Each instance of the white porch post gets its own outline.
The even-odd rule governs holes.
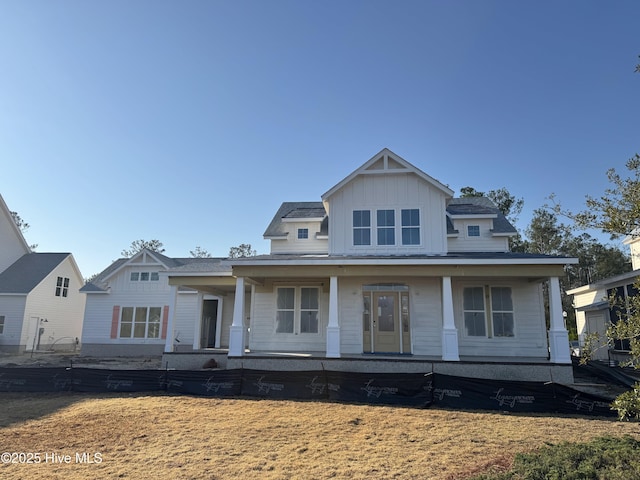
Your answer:
[[[326,357],[331,358],[340,358],[340,328],[338,318],[338,278],[335,276],[331,276],[330,279],[329,306],[329,314],[327,330],[327,336]]]
[[[244,308],[245,302],[244,298],[245,294],[244,277],[237,277],[236,282],[236,286],[232,324],[230,328],[229,351],[228,356],[236,357],[243,356],[245,347],[244,338],[245,334],[244,317]]]
[[[550,360],[554,363],[571,363],[568,333],[565,327],[562,308],[560,286],[558,277],[551,277],[549,280],[549,297],[550,329],[548,333],[550,354]]]
[[[199,350],[201,341],[202,319],[203,300],[204,296],[203,292],[198,292],[197,294],[196,309],[194,329],[194,333],[193,350]]]
[[[167,330],[164,351],[167,352],[174,352],[175,327],[175,314],[177,301],[178,291],[178,285],[172,285],[170,291],[168,319],[167,326]]]
[[[443,318],[442,341],[442,359],[446,361],[459,361],[458,334],[455,326],[453,305],[453,301],[451,281],[451,277],[442,277],[442,298]]]

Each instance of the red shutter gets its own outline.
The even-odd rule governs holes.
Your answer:
[[[112,317],[111,330],[110,338],[113,338],[111,339],[117,338],[118,334],[118,327],[120,315],[120,306],[114,306],[113,309]]]
[[[163,311],[162,325],[161,336],[162,339],[166,339],[167,335],[167,331],[169,315],[169,306],[164,306]]]

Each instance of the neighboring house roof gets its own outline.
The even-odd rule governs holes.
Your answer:
[[[24,255],[15,262],[0,274],[0,294],[28,294],[58,266],[62,262],[72,254],[68,253],[29,253]]]
[[[632,271],[610,277],[585,285],[569,290],[566,293],[571,295],[587,293],[587,292],[594,291],[601,289],[606,289],[610,286],[614,285],[617,283],[632,279],[636,277],[640,277],[640,268]]]
[[[492,232],[495,234],[517,234],[516,228],[508,221],[504,215],[488,197],[464,197],[462,198],[454,198],[449,201],[446,209],[448,214],[452,216],[468,216],[476,215],[480,216],[495,215],[493,219],[493,227]],[[449,223],[448,217],[447,228],[447,234],[458,233],[453,229],[453,225]]]
[[[284,202],[277,211],[263,235],[265,238],[284,237],[288,234],[289,227],[281,220],[285,218],[292,219],[301,219],[301,221],[307,218],[323,218],[321,226],[320,234],[328,235],[328,224],[326,212],[322,202]]]
[[[146,251],[160,261],[168,270],[188,272],[213,271],[223,273],[227,271],[231,273],[231,266],[220,265],[224,258],[197,258],[193,257],[181,258],[173,258],[154,252]],[[103,293],[108,291],[108,279],[122,268],[129,264],[132,259],[138,256],[137,254],[130,258],[122,258],[115,261],[108,267],[96,276],[92,281],[85,284],[80,290],[80,292],[87,293]],[[131,264],[132,266],[144,268],[144,264]]]
[[[383,172],[408,173],[413,173],[442,192],[449,197],[453,196],[453,191],[448,187],[416,167],[387,148],[386,147],[365,163],[321,196],[325,200],[350,182],[359,175],[371,173],[378,170]]]

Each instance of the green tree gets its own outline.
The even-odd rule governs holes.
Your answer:
[[[161,241],[155,239],[148,241],[141,239],[132,242],[129,248],[122,250],[121,255],[128,258],[133,256],[141,251],[145,249],[152,251],[152,252],[163,253],[165,250]]]
[[[515,224],[524,206],[524,200],[521,198],[517,198],[508,191],[505,187],[495,190],[491,190],[487,193],[478,191],[474,188],[469,186],[460,188],[460,198],[471,197],[486,197],[492,200],[500,211],[511,223]]]
[[[190,251],[190,256],[194,258],[211,258],[212,256],[207,250],[200,247],[201,246],[197,246],[196,245],[195,250]]]
[[[23,235],[24,235],[29,228],[30,228],[30,224],[23,220],[18,213],[14,211],[10,211],[10,214],[17,227],[19,228]],[[35,250],[36,249],[38,245],[36,244],[33,244],[28,246],[31,250]]]
[[[231,247],[229,251],[229,258],[243,258],[255,256],[257,254],[256,250],[253,250],[251,244],[241,244],[236,247]]]

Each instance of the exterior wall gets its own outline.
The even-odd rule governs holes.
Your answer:
[[[0,336],[0,351],[15,352],[24,351],[25,345],[22,335],[26,299],[26,295],[0,295],[0,315],[5,316],[5,323],[3,332]]]
[[[498,252],[504,252],[509,251],[508,237],[493,237],[491,230],[493,227],[493,219],[459,219],[453,221],[454,229],[459,231],[458,235],[447,239],[448,248],[449,252],[461,252],[470,251],[477,252],[481,251]],[[474,225],[480,226],[480,237],[468,237],[468,227]]]
[[[3,248],[0,248],[0,273],[16,261],[23,255],[29,252],[19,235],[12,218],[6,213],[3,207],[4,203],[0,196],[0,244]]]
[[[452,281],[455,323],[458,330],[459,352],[461,356],[508,357],[539,357],[546,358],[548,355],[544,305],[541,285],[522,280],[494,278],[489,281],[472,279],[454,278]],[[484,286],[496,287],[502,286],[511,287],[514,312],[514,337],[496,337],[492,338],[467,336],[465,331],[463,309],[463,287]]]
[[[393,174],[388,173],[383,175],[372,174],[359,176],[329,197],[329,253],[333,255],[369,255],[446,253],[447,249],[446,239],[445,198],[443,193],[415,175],[403,173]],[[401,246],[400,208],[416,208],[420,209],[421,233],[421,245],[413,246]],[[376,246],[375,218],[377,209],[396,209],[396,246]],[[372,246],[353,246],[353,210],[371,210],[372,228],[371,232]]]
[[[127,266],[110,279],[109,284],[110,288],[109,293],[87,293],[82,339],[82,355],[159,355],[164,351],[165,339],[127,338],[111,338],[112,317],[114,306],[127,307],[162,307],[170,305],[171,289],[165,276],[156,281],[132,282],[129,275],[134,271],[161,271],[165,269],[155,264],[138,263]],[[179,292],[176,306],[175,331],[180,341],[179,345],[192,346],[196,313],[197,295],[191,292]]]
[[[289,233],[286,240],[274,239],[271,240],[271,254],[326,254],[328,251],[328,239],[317,239],[316,236],[320,230],[321,222],[287,222]],[[308,228],[308,239],[297,239],[297,233],[300,228]]]
[[[578,310],[579,308],[596,303],[606,298],[606,290],[602,289],[593,290],[580,294],[574,294],[573,299],[573,304],[576,309],[576,321],[579,344],[584,346],[585,335],[589,333],[587,329],[586,312]]]
[[[624,243],[628,243],[630,248],[630,253],[632,264],[632,270],[640,269],[640,236]]]
[[[249,348],[253,350],[270,351],[276,350],[286,352],[300,351],[311,352],[315,351],[323,353],[326,349],[326,329],[328,322],[328,312],[329,292],[320,286],[319,299],[319,325],[317,334],[305,333],[293,334],[276,333],[276,292],[277,286],[271,287],[256,287],[253,302],[249,336]],[[318,282],[310,283],[278,285],[285,287],[291,286],[316,287]]]
[[[83,281],[72,264],[71,257],[68,257],[59,265],[37,286],[29,294],[25,305],[24,318],[24,326],[21,337],[28,350],[32,348],[34,336],[38,328],[32,324],[31,318],[36,317],[47,320],[39,325],[45,330],[40,337],[39,350],[51,349],[58,350],[73,350],[77,348],[76,339],[80,340],[82,332],[83,316],[85,308],[85,296],[79,292]],[[67,297],[55,295],[58,277],[69,278],[69,287],[67,291]]]

